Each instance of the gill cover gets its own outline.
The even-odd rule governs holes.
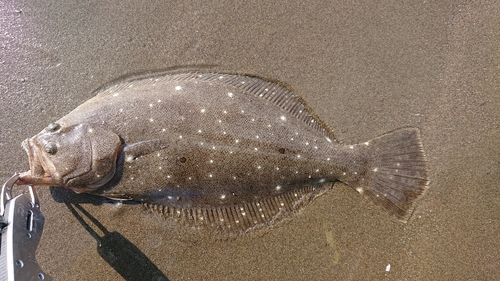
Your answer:
[[[31,178],[33,184],[42,184],[61,185],[80,192],[95,190],[110,180],[115,173],[117,157],[121,147],[121,141],[118,135],[111,131],[100,127],[93,127],[83,124],[67,126],[56,123],[52,123],[40,133],[27,141],[23,144],[30,157]],[[30,181],[22,180],[27,183]]]

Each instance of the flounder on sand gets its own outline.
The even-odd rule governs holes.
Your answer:
[[[294,214],[316,197],[330,189],[335,181],[344,182],[399,219],[406,221],[412,213],[415,201],[427,187],[426,163],[418,128],[408,128],[397,130],[368,141],[352,145],[341,144],[330,130],[301,99],[280,83],[249,76],[212,73],[191,73],[171,74],[160,73],[127,80],[99,90],[95,96],[33,137],[24,141],[23,145],[29,156],[30,170],[21,174],[20,184],[61,186],[79,192],[89,193],[120,200],[134,200],[193,226],[223,232],[244,232],[273,224]]]

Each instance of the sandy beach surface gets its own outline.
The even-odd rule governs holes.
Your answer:
[[[37,253],[38,264],[55,280],[500,280],[500,83],[500,4],[496,1],[355,1],[280,1],[61,1],[6,1],[0,2],[0,180],[7,180],[13,173],[28,170],[28,159],[20,144],[91,97],[96,88],[120,76],[167,68],[187,67],[256,75],[281,81],[291,86],[335,132],[343,143],[360,143],[400,127],[420,127],[428,162],[430,185],[411,219],[406,225],[389,216],[346,185],[337,182],[332,191],[317,199],[293,219],[275,228],[235,238],[213,238],[194,235],[138,205],[97,204],[83,195],[76,195],[53,188],[37,188],[46,221],[44,232]]]

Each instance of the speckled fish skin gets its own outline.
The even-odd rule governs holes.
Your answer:
[[[122,82],[103,89],[95,96],[32,138],[22,143],[30,158],[30,171],[22,173],[21,183],[62,186],[80,192],[86,192],[117,199],[140,201],[168,216],[184,219],[194,225],[226,232],[244,231],[272,224],[295,213],[312,199],[328,190],[334,181],[343,181],[403,221],[407,220],[413,209],[414,202],[427,187],[425,160],[418,129],[412,128],[401,129],[366,142],[354,145],[341,145],[331,131],[300,98],[278,83],[251,76],[207,73],[181,73],[177,74],[158,74]]]

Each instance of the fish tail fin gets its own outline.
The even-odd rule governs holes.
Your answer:
[[[423,194],[428,184],[426,165],[426,158],[423,149],[420,137],[420,131],[416,128],[405,128],[381,136],[362,144],[357,145],[367,161],[367,169],[363,180],[354,185],[357,191],[401,220],[407,222],[413,211],[416,200]]]

